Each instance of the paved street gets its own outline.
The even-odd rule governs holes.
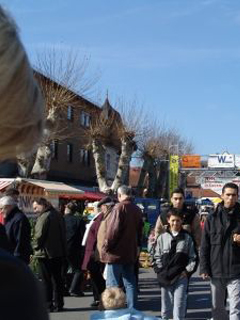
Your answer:
[[[211,318],[210,309],[210,292],[209,283],[200,279],[197,274],[192,277],[189,290],[189,297],[187,319],[201,320]],[[155,275],[152,269],[140,269],[140,286],[139,305],[139,309],[152,315],[160,316],[160,290],[157,284]],[[95,311],[89,306],[92,301],[92,297],[91,292],[86,292],[86,296],[77,298],[71,297],[66,297],[65,302],[66,311],[61,313],[52,313],[50,319],[53,320],[85,320],[89,319],[89,315]]]

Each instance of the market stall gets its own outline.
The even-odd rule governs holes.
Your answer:
[[[7,189],[12,188],[16,188],[20,192],[19,201],[19,206],[27,215],[31,215],[33,213],[32,204],[34,200],[43,197],[47,199],[55,208],[59,209],[59,201],[60,197],[68,195],[69,197],[73,197],[85,193],[81,190],[68,185],[62,182],[49,181],[45,180],[30,179],[24,178],[0,178],[0,193],[4,193]]]

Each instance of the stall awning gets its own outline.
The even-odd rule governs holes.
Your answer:
[[[13,183],[15,179],[11,178],[5,178],[3,179],[4,178],[0,179],[0,192],[4,192],[7,187]]]
[[[78,194],[71,196],[67,195],[61,195],[60,197],[64,199],[68,199],[83,200],[98,201],[105,197],[106,195],[104,193],[98,192],[94,192],[86,191],[82,194]]]
[[[84,191],[78,189],[68,185],[62,182],[48,181],[44,180],[30,179],[22,179],[23,181],[28,183],[39,187],[44,189],[45,192],[51,194],[58,194],[59,196],[64,195],[79,195],[84,194]]]
[[[22,178],[14,178],[16,179],[10,178],[12,179],[0,179],[0,191],[4,192],[6,188],[12,184],[14,188],[17,185],[20,192],[28,194],[29,193],[33,194],[52,195],[56,194],[56,195],[60,196],[65,195],[69,195],[71,196],[84,194],[84,191],[74,187],[68,185],[62,182],[49,181],[45,180],[30,179]]]

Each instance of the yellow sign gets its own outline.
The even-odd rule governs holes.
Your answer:
[[[178,187],[178,180],[179,162],[179,156],[177,155],[170,155],[169,172],[169,196],[170,196],[173,190]]]

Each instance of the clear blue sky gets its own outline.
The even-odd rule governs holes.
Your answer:
[[[96,88],[102,92],[103,99],[107,89],[114,105],[116,97],[123,97],[127,100],[132,100],[135,96],[153,116],[166,123],[176,127],[187,138],[191,139],[196,153],[205,154],[226,151],[240,155],[240,0],[68,0],[6,0],[2,1],[15,18],[20,28],[22,40],[32,61],[37,49],[49,46],[56,46],[61,50],[73,48],[91,56],[91,68],[101,70],[102,76]]]

